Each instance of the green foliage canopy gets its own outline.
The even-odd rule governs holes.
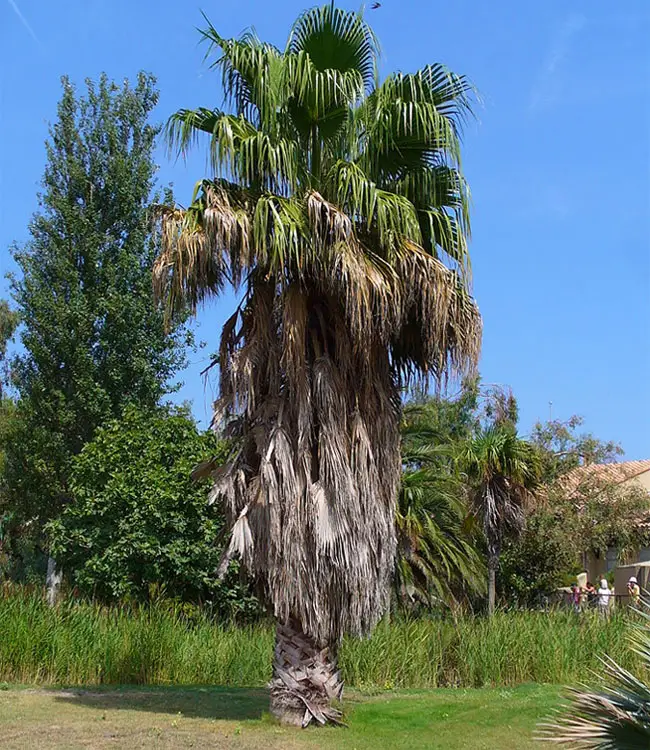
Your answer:
[[[403,470],[396,514],[397,556],[394,586],[399,599],[405,603],[418,602],[431,605],[436,600],[450,604],[471,594],[483,593],[485,588],[485,567],[479,551],[479,531],[468,509],[467,491],[453,463],[454,447],[470,438],[476,424],[477,390],[473,385],[464,388],[457,399],[419,398],[405,407],[402,423],[402,456]]]
[[[222,551],[217,542],[223,527],[223,516],[215,505],[209,505],[206,481],[194,482],[190,475],[195,464],[210,458],[224,459],[226,447],[211,434],[200,434],[191,418],[183,411],[159,409],[146,413],[128,406],[121,418],[102,426],[73,462],[71,489],[74,499],[59,517],[48,525],[54,555],[70,572],[71,581],[84,593],[105,600],[146,599],[152,585],[162,588],[168,595],[187,601],[210,602],[222,612],[241,614],[256,608],[254,600],[232,574],[223,584],[215,579]]]
[[[12,251],[20,272],[12,279],[11,288],[22,325],[21,335],[24,352],[13,361],[14,382],[19,398],[14,430],[7,443],[7,476],[9,500],[16,515],[39,530],[44,520],[55,516],[71,496],[68,478],[71,460],[107,419],[118,417],[126,403],[152,409],[172,387],[171,380],[183,362],[186,333],[181,313],[178,327],[166,334],[161,313],[154,306],[150,271],[157,251],[156,238],[151,232],[148,207],[154,198],[155,167],[153,156],[157,128],[148,122],[159,97],[152,77],[141,73],[135,85],[111,83],[104,74],[96,84],[88,80],[85,95],[78,95],[70,81],[64,77],[57,119],[50,130],[40,205],[29,226],[31,240]]]

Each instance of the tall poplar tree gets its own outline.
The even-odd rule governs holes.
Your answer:
[[[47,159],[38,208],[30,224],[30,241],[12,251],[20,272],[12,280],[12,293],[22,325],[21,336],[24,351],[13,363],[14,382],[18,395],[18,405],[7,449],[8,500],[18,522],[38,533],[44,522],[56,516],[70,498],[69,479],[70,462],[105,421],[118,417],[128,403],[146,410],[155,406],[173,387],[173,377],[183,363],[187,331],[182,320],[168,333],[152,297],[151,268],[157,249],[148,209],[154,199],[156,167],[153,156],[158,127],[149,122],[158,97],[154,78],[140,73],[135,84],[114,84],[104,74],[96,84],[87,80],[85,93],[80,96],[66,77],[56,119],[46,144]]]

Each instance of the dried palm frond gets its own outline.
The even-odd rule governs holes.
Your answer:
[[[344,633],[368,634],[385,608],[396,548],[394,517],[400,477],[400,389],[411,379],[442,379],[451,372],[472,370],[479,356],[481,320],[467,283],[468,194],[459,166],[459,129],[469,107],[467,82],[436,65],[412,76],[393,76],[380,86],[376,78],[377,43],[362,16],[328,6],[308,11],[297,20],[284,51],[263,43],[251,32],[236,40],[224,40],[211,25],[204,33],[221,73],[230,113],[215,109],[182,110],[169,120],[169,145],[183,152],[204,136],[216,178],[199,182],[189,209],[159,209],[163,248],[154,268],[155,292],[170,314],[188,304],[193,308],[231,282],[244,293],[240,307],[224,325],[219,355],[220,379],[215,424],[235,424],[238,448],[227,466],[214,470],[214,498],[222,498],[232,530],[226,556],[238,553],[269,599],[280,623],[301,627],[311,647],[336,644]]]

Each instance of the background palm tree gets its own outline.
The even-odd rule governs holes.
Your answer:
[[[558,720],[542,725],[540,738],[560,746],[584,750],[644,750],[650,747],[650,687],[647,682],[624,669],[609,657],[604,660],[605,669],[599,689],[572,689],[569,694],[570,703]],[[634,628],[631,639],[631,646],[640,657],[646,674],[650,673],[650,627],[646,624]]]
[[[461,596],[485,593],[485,565],[478,550],[474,517],[468,509],[466,488],[453,462],[454,448],[458,441],[468,439],[472,425],[469,411],[465,422],[459,419],[453,424],[455,434],[449,434],[440,413],[445,408],[456,416],[460,411],[455,403],[432,400],[422,404],[410,404],[405,408],[402,431],[402,451],[403,471],[396,512],[397,550],[395,589],[398,598],[405,603],[417,601],[431,606],[435,601],[453,604]]]
[[[305,725],[339,718],[332,701],[341,696],[342,686],[335,660],[342,634],[367,634],[383,614],[394,564],[396,542],[394,522],[400,475],[400,389],[409,383],[473,368],[480,348],[480,316],[468,292],[468,190],[459,169],[459,130],[469,110],[468,81],[435,64],[411,75],[393,74],[380,84],[377,79],[377,41],[361,15],[327,6],[307,11],[296,20],[283,51],[247,32],[239,39],[223,39],[210,24],[203,33],[221,76],[228,109],[181,110],[171,117],[167,130],[172,149],[183,152],[205,134],[215,178],[200,181],[187,210],[161,207],[162,250],[154,270],[156,291],[171,311],[199,303],[231,283],[243,290],[242,301],[223,327],[220,349],[220,395],[213,418],[239,439],[226,467],[209,462],[196,470],[214,477],[213,498],[223,501],[233,529],[223,569],[232,555],[239,555],[272,607],[278,622],[270,710],[283,721]]]
[[[488,583],[488,610],[491,615],[495,609],[496,575],[503,540],[506,535],[516,536],[523,530],[525,521],[525,502],[537,484],[539,473],[539,461],[538,454],[530,443],[518,437],[511,424],[498,422],[494,425],[480,430],[472,439],[461,445],[457,461],[467,477],[472,505],[475,513],[482,523],[487,549]]]

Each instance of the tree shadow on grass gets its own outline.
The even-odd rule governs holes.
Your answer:
[[[111,688],[73,689],[55,692],[56,701],[101,710],[132,710],[174,715],[181,714],[187,717],[228,720],[234,721],[252,719],[260,719],[268,710],[269,700],[268,691],[261,689],[214,687],[170,687],[163,686],[143,688],[127,687]]]

